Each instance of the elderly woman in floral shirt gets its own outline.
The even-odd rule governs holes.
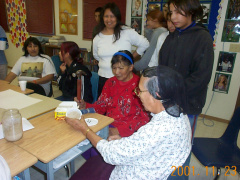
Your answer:
[[[86,124],[83,117],[80,121],[75,119],[66,118],[66,122],[74,128],[82,132],[91,142],[93,146],[95,146],[102,156],[104,161],[99,160],[100,156],[96,156],[89,160],[72,176],[71,180],[79,179],[137,179],[159,179],[163,180],[168,178],[174,169],[173,167],[179,167],[185,162],[191,151],[191,127],[187,116],[184,112],[185,105],[184,84],[182,76],[174,70],[164,66],[159,66],[159,70],[155,67],[145,70],[140,80],[139,86],[135,89],[135,93],[141,100],[145,109],[151,112],[153,117],[150,122],[140,128],[131,136],[123,138],[115,136],[109,137],[109,141],[103,139],[95,134]]]

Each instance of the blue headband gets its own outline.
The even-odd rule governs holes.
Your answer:
[[[131,63],[132,65],[133,63],[132,58],[128,55],[122,52],[118,52],[113,55],[114,56],[119,55],[123,56],[128,59]]]

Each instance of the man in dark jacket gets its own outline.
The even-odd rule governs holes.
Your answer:
[[[203,108],[205,104],[208,84],[211,78],[213,63],[214,60],[213,43],[211,36],[206,28],[202,25],[195,22],[198,18],[201,18],[203,12],[199,0],[169,0],[168,3],[169,11],[171,15],[171,20],[176,28],[175,32],[170,34],[168,36],[163,44],[159,53],[159,65],[164,65],[172,68],[178,72],[184,77],[186,89],[187,98],[187,108],[186,112],[188,115],[189,119],[192,129],[192,140],[193,140],[197,117],[201,113]],[[190,156],[184,165],[188,166],[190,161]],[[177,177],[178,179],[185,177]]]

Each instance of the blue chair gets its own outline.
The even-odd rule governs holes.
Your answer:
[[[216,179],[220,178],[219,177],[221,172],[221,168],[225,168],[225,170],[234,169],[235,173],[240,172],[240,150],[237,145],[237,140],[240,128],[240,107],[238,107],[234,113],[234,114],[228,126],[223,135],[219,138],[196,138],[195,136],[194,140],[192,150],[193,153],[200,162],[205,166],[212,167],[212,166],[217,167],[217,174],[215,178]]]
[[[57,74],[59,74],[60,70],[60,66],[62,63],[60,59],[59,55],[53,55],[51,58],[54,64]]]
[[[91,81],[92,87],[93,104],[97,99],[98,97],[98,85],[99,77],[98,73],[94,72],[90,72],[92,73]]]

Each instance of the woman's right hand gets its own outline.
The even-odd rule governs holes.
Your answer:
[[[83,114],[80,120],[72,118],[65,117],[65,121],[71,126],[74,128],[74,129],[79,130],[84,134],[87,129],[89,128],[85,120],[84,116]]]
[[[77,104],[79,107],[79,109],[86,109],[86,103],[82,98],[80,101],[76,98],[78,97],[74,97],[74,101],[78,103]]]
[[[98,65],[99,61],[98,61],[94,59],[93,62],[94,65]]]
[[[64,63],[63,62],[60,66],[61,73],[64,74],[66,69],[66,64]]]

